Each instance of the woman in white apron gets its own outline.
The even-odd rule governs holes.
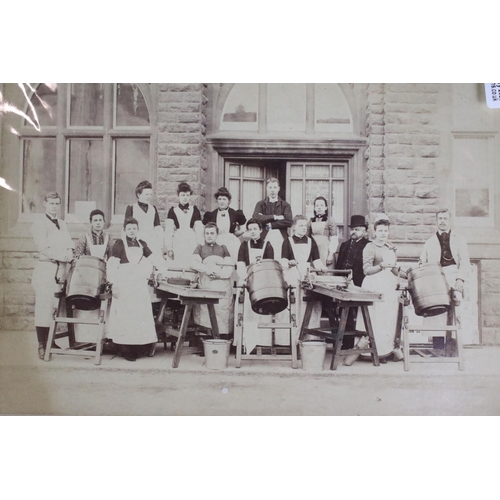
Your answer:
[[[237,269],[240,286],[243,286],[248,274],[247,271],[250,265],[258,262],[263,259],[274,259],[274,251],[271,244],[261,238],[262,230],[262,225],[257,220],[252,218],[246,224],[247,229],[250,239],[241,243],[238,255]],[[249,291],[245,289],[244,300],[244,307],[243,330],[242,344],[245,348],[246,353],[250,354],[256,346],[271,346],[272,342],[272,334],[271,329],[258,329],[258,323],[271,322],[273,316],[265,316],[257,314],[252,310]]]
[[[297,317],[298,325],[302,325],[305,311],[307,304],[303,301],[304,293],[300,283],[308,274],[311,264],[315,269],[324,270],[325,268],[319,256],[319,250],[314,238],[307,237],[307,218],[301,214],[294,217],[294,224],[292,228],[294,235],[283,242],[282,251],[282,264],[285,271],[285,279],[289,285],[296,286],[297,310]],[[319,328],[320,324],[322,307],[321,301],[313,301],[313,309],[309,323],[308,328]]]
[[[220,290],[225,292],[224,296],[215,307],[219,331],[222,336],[229,338],[233,332],[233,319],[234,309],[232,287],[230,279],[234,269],[234,262],[231,258],[227,248],[216,243],[217,237],[217,226],[211,222],[206,225],[204,232],[205,236],[205,244],[197,246],[194,253],[191,257],[191,267],[200,273],[200,289]],[[195,305],[193,313],[195,323],[211,329],[211,324],[207,305]]]
[[[55,192],[46,194],[44,203],[45,213],[37,215],[32,225],[31,230],[39,256],[39,260],[35,266],[32,278],[32,285],[35,290],[36,297],[35,308],[35,324],[38,341],[38,352],[40,359],[44,359],[49,330],[54,309],[58,303],[53,294],[60,291],[69,271],[69,264],[73,258],[74,244],[68,232],[64,221],[57,217],[61,202],[60,196]]]
[[[320,196],[314,200],[314,216],[310,219],[308,227],[308,236],[313,236],[318,246],[321,261],[327,269],[334,269],[334,255],[337,250],[339,239],[337,233],[337,226],[333,217],[329,216],[328,211],[327,201],[324,197]]]
[[[395,339],[399,292],[396,289],[399,274],[403,277],[407,277],[403,271],[399,271],[397,266],[396,249],[388,240],[390,222],[385,219],[380,219],[374,223],[375,239],[366,245],[363,251],[363,269],[365,277],[361,286],[368,290],[383,294],[383,301],[373,303],[369,308],[369,312],[378,354],[380,358],[387,358],[395,349],[394,343]],[[366,331],[362,314],[358,313],[355,330]]]
[[[179,198],[179,205],[170,208],[165,223],[165,244],[169,261],[169,268],[189,269],[191,263],[193,252],[198,244],[203,244],[203,225],[201,221],[201,215],[197,207],[190,205],[190,201],[192,190],[188,183],[183,182],[178,185],[177,193]]]
[[[152,184],[148,181],[142,181],[136,188],[136,192],[137,201],[132,205],[127,206],[124,219],[134,218],[138,223],[140,228],[137,237],[145,242],[153,254],[157,254],[162,257],[163,251],[163,246],[164,232],[160,222],[160,218],[157,208],[151,204],[153,197],[153,193]]]
[[[112,284],[113,298],[110,316],[109,337],[114,343],[120,347],[124,358],[134,362],[140,350],[139,346],[143,346],[157,342],[157,338],[148,288],[148,279],[152,271],[151,252],[145,242],[137,239],[138,227],[137,220],[129,219],[124,226],[125,235],[114,243],[112,254],[107,265],[107,278]]]

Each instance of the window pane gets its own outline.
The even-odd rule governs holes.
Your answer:
[[[335,220],[339,225],[345,223],[344,218],[344,202],[345,204],[344,195],[344,181],[334,180],[332,183],[332,200],[333,208],[332,212]]]
[[[267,122],[268,130],[273,131],[283,131],[287,132],[296,131],[306,131],[306,84],[300,83],[269,83],[267,86]]]
[[[137,84],[131,83],[118,83],[116,86],[116,126],[149,126],[149,112],[144,97]]]
[[[330,177],[330,169],[329,165],[307,165],[306,168],[306,177],[309,178],[326,178]]]
[[[332,177],[335,178],[344,178],[344,166],[333,165],[332,170]]]
[[[230,168],[229,173],[230,177],[239,177],[240,175],[240,165],[236,164],[230,164]]]
[[[75,83],[71,85],[71,103],[70,126],[103,126],[103,83]]]
[[[292,211],[293,216],[300,214],[302,214],[303,206],[303,196],[302,192],[303,182],[302,180],[292,180],[290,184],[291,188],[290,197],[290,203]]]
[[[321,196],[325,198],[328,202],[328,206],[331,207],[330,196],[330,190],[329,181],[317,180],[319,181],[306,181],[305,206],[304,213],[308,218],[313,216],[314,210],[314,201],[316,197]]]
[[[115,142],[115,205],[114,214],[124,214],[127,205],[136,202],[135,189],[138,183],[149,178],[150,174],[149,161],[149,156],[150,148],[149,139],[117,139]]]
[[[44,212],[43,204],[45,193],[56,190],[56,139],[48,139],[35,138],[23,140],[23,178],[22,187],[23,191],[22,202],[22,213]]]
[[[243,180],[243,205],[242,209],[247,218],[249,218],[252,216],[257,202],[263,199],[263,185],[264,185],[262,181],[253,181]]]
[[[30,100],[35,112],[34,114],[31,106],[28,106],[26,114],[36,123],[35,117],[35,113],[41,126],[55,126],[57,118],[57,84],[42,84],[44,83],[38,85]],[[30,126],[30,123],[25,119],[24,124]]]
[[[247,166],[243,166],[243,177],[246,178],[250,178],[263,179],[264,173],[264,169],[261,167]]]
[[[232,208],[237,210],[240,209],[240,194],[239,190],[240,182],[241,181],[232,179],[229,182],[229,192],[230,192],[232,196],[231,205]]]
[[[75,202],[95,201],[98,208],[103,208],[105,200],[104,194],[104,177],[105,173],[103,167],[103,141],[100,139],[84,140],[69,140],[69,213],[75,213]]]
[[[291,167],[291,177],[303,178],[303,165],[299,164],[300,165],[296,165],[292,164]]]

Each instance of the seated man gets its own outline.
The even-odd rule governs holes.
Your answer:
[[[297,320],[299,325],[301,325],[305,311],[305,304],[303,300],[304,293],[300,283],[307,275],[311,263],[315,269],[322,270],[327,270],[320,258],[319,249],[313,237],[306,236],[308,225],[308,219],[303,215],[295,215],[292,229],[293,235],[283,241],[281,262],[285,271],[285,278],[289,285],[297,286]],[[308,328],[319,328],[320,324],[322,306],[321,301],[315,301]]]
[[[102,259],[107,260],[111,254],[113,246],[113,242],[109,235],[103,231],[105,220],[104,214],[101,210],[97,209],[91,212],[89,218],[91,225],[90,232],[81,237],[76,245],[75,256],[88,255],[97,257]]]
[[[233,331],[233,299],[232,286],[230,278],[234,270],[234,263],[230,256],[228,249],[223,245],[216,244],[218,229],[216,223],[210,222],[204,227],[204,233],[205,243],[196,247],[192,256],[191,268],[200,273],[200,288],[216,290],[223,290],[225,293],[224,298],[219,299],[219,303],[215,305],[215,309],[219,331],[221,338],[231,338]],[[207,306],[205,305],[195,305],[193,312],[195,323],[211,329],[211,324]]]

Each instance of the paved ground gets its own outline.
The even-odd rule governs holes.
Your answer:
[[[500,415],[500,348],[466,349],[466,371],[460,372],[456,364],[412,364],[410,372],[404,372],[402,362],[373,367],[370,362],[359,361],[350,367],[341,366],[335,373],[327,370],[331,355],[328,350],[324,371],[315,373],[292,369],[289,362],[250,361],[237,370],[231,357],[229,369],[221,371],[206,370],[203,358],[188,352],[183,356],[178,370],[171,368],[173,354],[159,345],[155,358],[142,358],[133,363],[105,354],[101,366],[95,366],[92,359],[69,356],[55,356],[47,363],[37,359],[35,334],[25,332],[1,332],[0,337],[0,414],[74,415]]]

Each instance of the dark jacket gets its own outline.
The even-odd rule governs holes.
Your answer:
[[[230,228],[229,232],[234,234],[237,224],[239,224],[244,231],[245,228],[243,227],[246,221],[246,217],[241,210],[235,210],[231,208],[228,208],[229,217],[230,221]],[[205,225],[209,222],[217,223],[217,215],[218,209],[213,210],[215,211],[209,212],[205,212],[202,223]]]
[[[353,284],[360,287],[364,279],[363,264],[363,249],[369,242],[368,238],[363,237],[359,241],[354,243],[353,254],[353,265],[352,269],[353,273]],[[343,242],[340,246],[336,265],[336,269],[345,269],[346,267],[347,256],[350,240],[348,240]]]
[[[265,199],[258,202],[255,207],[253,218],[257,219],[262,224],[263,228],[262,238],[265,239],[267,232],[266,224],[271,223],[273,229],[279,229],[281,232],[284,239],[288,237],[287,229],[293,225],[293,219],[291,207],[289,203],[279,197],[277,203],[270,203],[268,196]],[[274,215],[283,215],[285,220],[274,220]]]

